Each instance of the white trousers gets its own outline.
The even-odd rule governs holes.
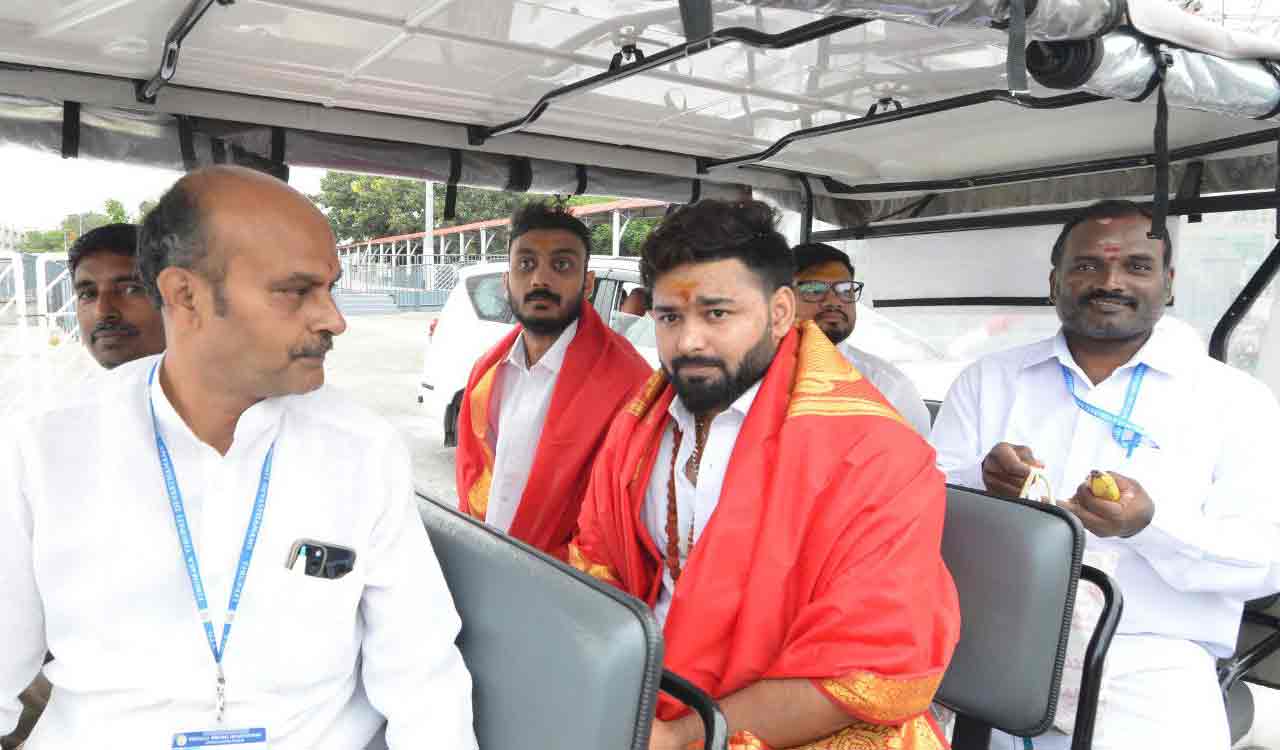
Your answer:
[[[1229,750],[1231,743],[1225,708],[1217,683],[1215,658],[1203,647],[1193,642],[1148,635],[1116,635],[1108,653],[1103,691],[1103,704],[1096,721],[1093,750],[1136,750],[1140,748],[1168,750]],[[1072,742],[1070,736],[1051,729],[1047,734],[1031,739],[1034,750],[1067,750]],[[994,731],[991,746],[992,750],[1024,750],[1024,739]]]

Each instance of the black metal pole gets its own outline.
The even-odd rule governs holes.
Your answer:
[[[1210,339],[1209,348],[1210,356],[1225,363],[1230,338],[1238,324],[1248,313],[1254,303],[1280,271],[1280,243],[1277,243],[1223,315],[1215,327]]]
[[[798,130],[783,136],[766,149],[751,154],[721,159],[699,158],[698,163],[699,172],[705,172],[716,168],[750,165],[770,159],[794,142],[875,126],[992,102],[1000,102],[1030,109],[1057,109],[1101,101],[1106,98],[1082,92],[1048,97],[1019,96],[1002,89],[982,91],[899,109],[882,111],[870,116]]]
[[[1086,649],[1078,703],[1071,741],[1071,750],[1091,750],[1106,654],[1119,623],[1123,608],[1123,597],[1113,578],[1100,570],[1084,565],[1080,572],[1080,579],[1098,586],[1104,597],[1104,607]]]
[[[1154,153],[1075,162],[1048,167],[1032,168],[950,179],[858,184],[850,185],[828,177],[822,178],[827,192],[835,194],[857,194],[901,192],[926,192],[999,186],[1011,183],[1097,173],[1152,166],[1157,162]],[[1274,130],[1264,130],[1201,143],[1169,151],[1170,162],[1190,160],[1232,150],[1269,143],[1277,140],[1279,134]]]
[[[815,201],[814,193],[808,177],[804,175],[798,175],[802,198],[800,236],[800,244],[806,244],[812,241]]]
[[[992,229],[1029,227],[1062,224],[1079,212],[1078,207],[973,216],[965,216],[919,221],[905,221],[817,232],[813,232],[813,240],[819,242],[853,239],[907,236]],[[1280,202],[1280,192],[1263,192],[1237,195],[1200,197],[1195,199],[1170,201],[1169,213],[1172,217],[1197,213],[1210,214],[1275,208]],[[1150,201],[1138,203],[1149,208]]]
[[[492,137],[520,131],[538,120],[554,100],[596,89],[663,66],[673,61],[708,51],[724,44],[735,42],[762,49],[783,49],[868,23],[869,19],[848,18],[835,16],[823,18],[777,34],[770,34],[746,27],[733,27],[715,31],[708,36],[694,41],[668,48],[639,60],[555,89],[543,95],[524,116],[495,126],[468,126],[468,138],[470,145],[481,145]]]

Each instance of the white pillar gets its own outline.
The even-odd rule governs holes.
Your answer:
[[[620,211],[616,209],[611,213],[612,225],[612,229],[611,233],[612,239],[612,255],[616,257],[621,255],[622,232],[620,218]]]
[[[487,252],[491,238],[486,229],[482,228],[479,230],[480,236],[480,259],[482,263],[486,261]]]

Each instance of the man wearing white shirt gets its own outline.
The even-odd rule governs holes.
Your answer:
[[[140,247],[141,276],[164,315],[168,351],[118,367],[92,395],[21,421],[0,453],[0,588],[7,597],[0,618],[0,731],[17,719],[15,695],[34,676],[47,649],[57,656],[47,669],[54,695],[27,745],[28,750],[71,747],[131,748],[242,744],[249,748],[358,750],[373,741],[385,719],[388,746],[474,749],[469,676],[454,642],[461,625],[414,504],[406,447],[388,424],[323,388],[325,354],[346,326],[329,293],[340,272],[328,223],[308,200],[273,178],[240,168],[216,167],[184,176],[160,201],[143,225]]]
[[[940,466],[952,482],[1016,498],[1033,467],[1040,469],[1089,532],[1088,547],[1114,554],[1125,603],[1119,630],[1108,657],[1094,748],[1179,747],[1226,750],[1229,732],[1215,673],[1215,659],[1233,653],[1244,601],[1280,590],[1280,509],[1272,475],[1280,407],[1264,384],[1205,355],[1188,337],[1159,322],[1173,284],[1172,241],[1147,238],[1152,219],[1146,210],[1129,202],[1107,201],[1084,210],[1063,228],[1052,254],[1050,288],[1063,328],[1054,338],[980,360],[961,375],[948,394],[932,434]],[[1118,503],[1094,496],[1086,480],[1094,470],[1112,473],[1121,491]],[[1054,734],[1035,739],[1035,748],[1068,747],[1069,736]],[[1005,737],[1006,747],[1021,748],[1023,742]]]
[[[511,220],[510,269],[504,276],[510,307],[519,325],[480,358],[471,372],[459,415],[459,437],[455,471],[461,511],[562,560],[574,531],[592,461],[613,415],[652,370],[628,341],[606,325],[588,299],[596,278],[588,269],[591,241],[589,229],[564,207],[534,201],[520,208]]]
[[[880,391],[918,433],[928,437],[931,426],[930,414],[919,392],[907,376],[890,362],[853,346],[850,340],[857,322],[856,303],[862,294],[863,282],[855,281],[855,269],[847,254],[830,245],[819,243],[807,243],[794,248],[797,270],[795,281],[797,297],[797,319],[813,320],[849,362]]]

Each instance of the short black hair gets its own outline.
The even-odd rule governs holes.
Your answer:
[[[138,226],[130,223],[113,223],[96,228],[77,239],[68,252],[68,266],[73,276],[78,266],[86,257],[102,252],[106,252],[127,257],[136,257],[139,238]]]
[[[796,246],[793,250],[796,266],[796,273],[799,274],[813,267],[833,262],[840,263],[849,271],[851,278],[855,273],[854,266],[848,255],[842,251],[828,244],[822,243],[807,243]]]
[[[1127,200],[1110,199],[1097,202],[1082,209],[1064,224],[1053,246],[1051,254],[1051,264],[1055,269],[1059,266],[1065,251],[1065,246],[1070,233],[1080,224],[1086,221],[1107,218],[1111,219],[1136,216],[1152,219],[1153,215],[1150,209],[1138,203]],[[1163,238],[1164,252],[1163,262],[1166,270],[1172,265],[1173,245],[1167,226],[1159,227]]]
[[[733,202],[705,198],[697,203],[684,206],[670,214],[651,232],[642,245],[640,268],[645,287],[652,289],[658,277],[681,265],[732,259],[740,260],[759,277],[766,294],[793,283],[796,267],[789,243],[776,229],[774,209],[761,202],[752,200]]]
[[[591,232],[584,223],[570,212],[563,204],[544,201],[531,201],[517,208],[511,216],[509,242],[513,244],[519,237],[531,231],[540,230],[565,230],[581,239],[587,258],[592,252]]]
[[[221,290],[225,278],[225,265],[210,258],[205,232],[201,226],[201,210],[194,194],[182,179],[168,190],[144,219],[139,232],[138,249],[140,276],[154,304],[159,308],[163,303],[157,280],[161,272],[168,267],[186,268],[203,276],[213,285],[216,311],[225,315],[226,301]]]

